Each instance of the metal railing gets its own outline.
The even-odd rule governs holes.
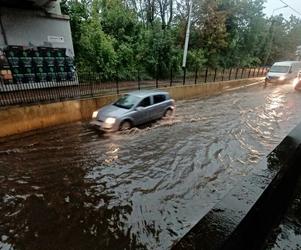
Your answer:
[[[225,81],[258,77],[264,76],[268,69],[264,67],[259,67],[255,68],[241,68],[219,69],[195,69],[195,71],[186,72],[185,78],[183,72],[173,73],[171,69],[169,76],[165,79],[161,79],[157,76],[151,77],[143,72],[134,71],[135,79],[125,80],[118,79],[118,73],[113,81],[102,81],[102,75],[99,73],[78,73],[72,80],[60,81],[59,78],[55,81],[36,82],[31,79],[16,83],[12,81],[8,82],[2,79],[0,82],[0,107],[4,107],[14,105],[20,105],[24,106],[34,104],[58,102],[62,101],[95,97],[104,95],[119,94],[134,90],[161,88],[173,86],[198,84],[221,81]]]

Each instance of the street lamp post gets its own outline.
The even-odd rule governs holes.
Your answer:
[[[182,67],[184,72],[183,81],[183,85],[185,84],[186,72],[186,65],[187,57],[188,47],[190,32],[191,19],[192,5],[192,0],[191,0],[189,6],[188,20],[187,25],[185,40],[183,56]]]

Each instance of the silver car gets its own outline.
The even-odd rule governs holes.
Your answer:
[[[98,110],[93,112],[92,119],[93,119],[90,123],[91,125],[96,126],[101,130],[110,132],[120,130],[126,130],[130,128],[150,121],[159,119],[163,117],[169,117],[173,115],[175,110],[175,101],[171,99],[168,93],[163,91],[153,91],[145,90],[143,91],[134,91],[127,94],[123,96],[115,102],[102,108]]]

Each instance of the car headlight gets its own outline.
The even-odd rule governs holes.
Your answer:
[[[299,80],[300,79],[296,78],[293,80],[293,86],[296,87],[297,83],[298,85]]]
[[[94,111],[92,115],[92,117],[93,119],[97,117],[98,113],[98,111]]]
[[[108,117],[110,118],[106,118],[105,123],[110,124],[114,124],[116,122],[116,118],[114,118]]]
[[[279,79],[280,81],[285,80],[285,76],[280,76]]]

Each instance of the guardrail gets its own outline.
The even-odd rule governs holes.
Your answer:
[[[180,85],[202,84],[203,83],[223,81],[260,77],[264,76],[268,69],[264,67],[258,67],[256,68],[242,68],[220,69],[197,69],[193,72],[181,73],[174,74],[171,69],[169,77],[165,79],[161,79],[157,76],[151,77],[143,72],[136,71],[132,75],[136,75],[135,79],[125,80],[120,79],[116,72],[116,78],[110,81],[102,81],[102,77],[101,73],[78,73],[74,79],[69,81],[60,81],[60,76],[56,78],[52,76],[51,81],[37,82],[32,79],[26,79],[22,82],[6,81],[1,78],[0,85],[0,107],[4,107],[14,105],[20,105],[24,106],[34,104],[58,102],[68,100],[80,99],[112,94],[118,94],[133,90],[161,88]]]

